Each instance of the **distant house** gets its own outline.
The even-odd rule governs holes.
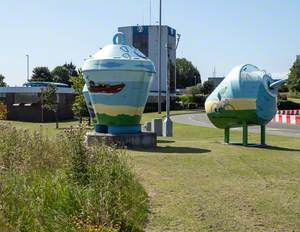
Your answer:
[[[8,120],[28,121],[33,122],[46,122],[55,121],[55,116],[53,112],[43,109],[42,104],[43,101],[41,93],[51,84],[55,85],[57,89],[58,117],[59,120],[73,119],[72,105],[74,101],[76,95],[73,89],[69,87],[65,84],[60,83],[38,82],[29,82],[20,87],[0,87],[0,101],[5,104],[8,112],[7,117]]]
[[[214,87],[214,89],[223,81],[225,77],[208,77],[208,81],[211,81],[213,83]]]

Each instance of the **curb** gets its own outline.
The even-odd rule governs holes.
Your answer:
[[[300,115],[292,115],[280,114],[276,114],[274,118],[273,117],[272,122],[280,123],[285,124],[300,125]]]
[[[300,115],[300,110],[296,109],[298,110],[278,110],[276,114],[285,115]]]

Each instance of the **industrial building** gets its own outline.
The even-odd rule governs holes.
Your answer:
[[[35,122],[46,122],[55,121],[55,116],[54,112],[46,110],[42,106],[43,99],[42,98],[42,92],[46,89],[49,84],[55,85],[57,89],[56,89],[58,108],[57,115],[59,120],[65,120],[73,118],[72,106],[75,98],[75,94],[73,89],[64,84],[59,83],[37,82],[30,82],[25,84],[21,87],[0,87],[0,100],[4,105],[8,111],[7,115],[7,119],[10,120],[26,121]]]
[[[119,27],[118,31],[124,33],[126,37],[126,43],[133,46],[141,51],[145,55],[152,60],[156,68],[157,73],[156,77],[158,77],[159,51],[159,26],[157,25],[145,26],[131,26]],[[175,96],[176,88],[175,70],[176,54],[176,30],[168,26],[164,25],[161,28],[161,36],[162,40],[161,53],[161,95],[165,97],[166,89],[166,81],[167,75],[170,75],[170,94]],[[149,99],[148,97],[148,102],[157,102],[158,90],[158,78],[155,78],[151,85]],[[166,43],[168,48],[168,53],[165,47]]]

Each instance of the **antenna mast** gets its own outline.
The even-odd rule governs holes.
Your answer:
[[[213,73],[213,77],[216,77],[216,67],[214,65]]]
[[[152,7],[151,0],[149,0],[149,14],[150,24],[149,24],[151,27],[152,23]]]

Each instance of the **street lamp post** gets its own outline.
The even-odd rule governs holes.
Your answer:
[[[166,62],[167,66],[166,73],[166,119],[164,120],[163,127],[163,136],[168,137],[172,137],[173,135],[173,125],[172,121],[170,117],[170,76],[168,64],[169,64],[168,59],[168,45],[166,42],[165,46],[166,52]]]
[[[43,97],[44,93],[44,89],[42,86],[41,91],[41,96],[40,94],[41,100],[41,122],[44,122],[44,95]]]
[[[175,49],[175,71],[174,69],[175,75],[175,92],[176,94],[177,86],[177,63],[176,61],[177,57],[176,59],[177,55],[177,49],[181,36],[181,34],[177,34],[177,37]]]
[[[162,0],[160,0],[159,13],[159,44],[158,49],[159,49],[158,53],[159,58],[158,56],[158,113],[161,114],[161,44],[162,40],[161,31],[162,30],[161,25],[162,6]]]
[[[27,62],[27,81],[29,81],[29,56],[30,55],[26,54]]]

